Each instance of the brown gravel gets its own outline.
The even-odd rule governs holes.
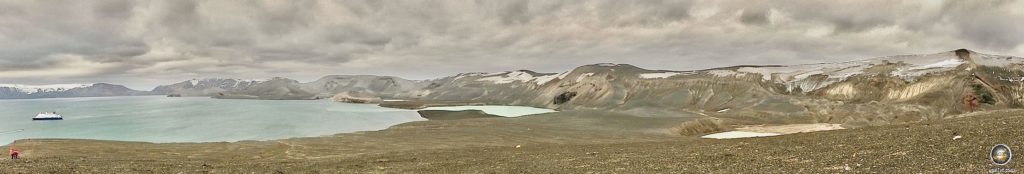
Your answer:
[[[656,131],[677,124],[679,120],[659,120],[664,118],[640,118],[597,112],[564,112],[519,118],[492,118],[417,122],[400,125],[387,130],[322,137],[258,142],[161,144],[84,140],[20,140],[14,144],[25,152],[23,160],[0,160],[0,173],[323,173],[846,173],[986,173],[991,169],[1024,169],[1016,159],[1005,166],[995,166],[988,160],[988,152],[994,144],[1007,144],[1014,150],[1022,149],[1024,142],[1024,111],[1013,110],[976,114],[966,117],[911,124],[792,134],[772,137],[723,140],[702,139],[676,136]],[[955,135],[964,138],[952,140]]]

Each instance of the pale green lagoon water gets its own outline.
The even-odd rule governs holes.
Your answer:
[[[475,110],[480,110],[484,112],[489,114],[507,117],[517,117],[526,115],[541,114],[545,113],[558,112],[555,110],[543,108],[538,108],[518,106],[511,106],[489,105],[485,105],[483,106],[456,106],[434,107],[428,107],[419,110],[441,110],[452,111]]]
[[[135,97],[103,97],[13,100],[0,100],[0,144],[7,144],[17,139],[38,138],[67,138],[159,142],[210,142],[250,140],[266,140],[296,137],[309,137],[361,131],[379,130],[401,123],[424,120],[413,110],[385,108],[370,104],[352,104],[333,102],[325,100],[303,100],[299,101],[277,100],[231,100],[189,97],[137,96]],[[31,121],[38,112],[56,111],[63,116],[65,120],[55,121]]]

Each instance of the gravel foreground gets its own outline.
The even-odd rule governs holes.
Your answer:
[[[637,118],[597,112],[565,112],[518,118],[489,118],[416,122],[399,125],[386,130],[321,137],[266,141],[247,141],[231,143],[176,143],[164,144],[87,140],[64,140],[54,139],[20,140],[12,144],[24,151],[23,159],[14,161],[7,159],[0,160],[0,173],[848,173],[988,173],[995,170],[1021,170],[1020,161],[1014,160],[1004,166],[993,165],[987,153],[995,144],[1005,144],[1019,154],[1024,140],[1024,109],[970,114],[962,117],[911,124],[792,134],[771,137],[718,140],[670,135],[649,127],[666,128],[680,121],[676,118]]]

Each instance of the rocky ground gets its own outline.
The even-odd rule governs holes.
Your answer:
[[[644,118],[593,111],[572,111],[515,118],[486,118],[414,122],[395,126],[387,130],[322,137],[292,139],[273,141],[250,141],[231,143],[183,143],[163,144],[82,140],[21,140],[12,144],[25,152],[22,160],[0,160],[0,173],[280,173],[831,173],[849,172],[868,173],[985,173],[992,169],[1022,169],[1019,161],[1012,161],[1006,166],[995,166],[988,160],[988,152],[994,144],[1006,144],[1016,151],[1024,142],[1024,110],[1013,110],[970,114],[963,117],[912,124],[883,126],[784,135],[771,137],[718,140],[679,136],[666,133],[669,128],[688,118]]]

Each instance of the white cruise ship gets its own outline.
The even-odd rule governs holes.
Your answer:
[[[43,113],[36,114],[38,115],[34,117],[33,116],[33,120],[62,120],[62,116],[58,114],[55,112],[47,112]]]

